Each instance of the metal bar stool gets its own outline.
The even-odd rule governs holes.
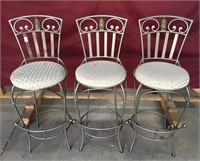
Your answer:
[[[32,150],[31,144],[32,138],[40,140],[47,140],[52,139],[64,133],[65,138],[68,148],[70,149],[66,130],[70,127],[71,123],[71,117],[67,110],[66,103],[66,80],[67,72],[66,68],[64,64],[60,58],[60,40],[63,20],[57,17],[46,15],[28,15],[15,18],[8,20],[11,27],[23,57],[23,60],[20,66],[15,69],[11,74],[10,79],[13,84],[11,94],[11,99],[13,106],[17,113],[19,117],[19,121],[16,122],[15,125],[26,132],[29,142],[29,154]],[[39,103],[37,101],[36,94],[41,91],[43,95],[45,91],[49,91],[59,96],[61,101],[61,108],[50,109],[44,110],[38,109]],[[19,96],[25,92],[33,93],[33,98],[35,115],[34,119],[31,120],[31,122],[26,122],[23,118],[23,113],[17,102],[20,101]],[[55,116],[55,113],[59,110],[61,115],[53,121],[53,126],[43,126],[44,121],[45,120],[41,121],[44,116],[38,116],[41,115],[45,115],[45,113],[51,111],[52,111],[51,116]],[[47,122],[51,120],[48,117],[46,121]],[[36,126],[33,125],[35,121]],[[39,118],[41,119],[39,122]]]
[[[76,18],[76,22],[80,36],[84,57],[82,64],[76,69],[75,76],[76,78],[74,90],[74,99],[78,115],[78,120],[74,121],[80,126],[82,133],[82,139],[80,147],[81,151],[83,148],[85,135],[95,138],[108,138],[117,135],[120,152],[122,151],[119,135],[123,124],[123,117],[125,106],[126,99],[125,84],[126,75],[126,71],[121,62],[119,57],[123,38],[127,22],[127,19],[120,17],[109,15],[92,15],[90,16],[84,17],[77,19]],[[110,107],[108,108],[91,108],[90,101],[90,96],[94,91],[99,92],[106,91],[114,93],[114,103],[115,108]],[[93,113],[97,112],[98,110],[98,115],[95,117],[100,119],[102,114],[101,112],[103,111],[107,113],[111,111],[110,115],[114,115],[115,119],[115,123],[110,126],[107,121],[103,119],[104,123],[99,122],[103,120],[98,120],[96,125],[91,125],[94,120],[87,118]],[[79,101],[78,102],[79,96],[78,97],[79,89],[82,89],[83,92],[87,94],[87,108],[86,112],[80,112]],[[120,97],[121,104],[120,106],[117,100],[117,97]],[[101,125],[104,124],[108,125],[106,127]]]
[[[134,137],[130,149],[131,153],[137,135],[138,135],[148,140],[155,141],[163,141],[167,139],[171,139],[171,155],[175,156],[174,138],[176,131],[187,125],[181,124],[181,120],[182,120],[186,110],[188,108],[190,100],[189,81],[190,80],[188,72],[184,68],[180,66],[179,59],[183,47],[189,31],[193,22],[193,20],[186,18],[177,16],[167,15],[159,15],[155,16],[152,16],[139,19],[139,25],[141,40],[142,52],[142,58],[140,63],[137,67],[133,73],[134,77],[134,82],[139,84],[136,90],[134,85],[135,92],[134,93],[134,113],[132,117],[128,121],[132,127],[135,131]],[[165,93],[164,99],[165,108],[164,114],[159,113],[154,111],[150,113],[160,117],[161,117],[160,123],[163,121],[163,126],[157,127],[152,126],[152,122],[143,119],[143,123],[138,117],[142,118],[141,114],[147,113],[146,118],[150,115],[149,110],[139,110],[140,99],[143,95],[151,93]],[[170,125],[166,119],[170,117],[169,112],[169,104],[170,98],[169,94],[182,96],[185,100],[185,105],[178,118],[176,122],[171,122]],[[181,89],[186,91],[186,96],[180,92]],[[151,90],[143,90],[142,88],[143,86]]]

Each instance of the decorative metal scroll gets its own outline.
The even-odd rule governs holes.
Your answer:
[[[142,20],[140,22],[142,29],[143,30],[141,30],[143,34],[148,34],[148,33],[160,31],[161,33],[162,31],[169,32],[177,32],[179,34],[183,34],[183,35],[187,34],[188,31],[190,27],[190,23],[192,22],[188,22],[186,19],[179,17],[172,17],[163,15],[165,16],[161,17],[149,17],[148,19]]]
[[[15,20],[13,24],[13,28],[17,35],[18,34],[22,34],[28,32],[37,32],[38,30],[42,31],[41,30],[48,32],[52,32],[57,33],[61,30],[61,23],[58,19],[50,17],[22,17],[19,19]]]
[[[115,32],[120,34],[123,33],[123,32],[125,28],[126,22],[121,19],[117,17],[111,17],[105,16],[105,18],[102,14],[102,16],[96,17],[87,17],[79,20],[78,23],[80,28],[80,32],[83,33],[99,31],[104,31],[106,30],[111,32]]]

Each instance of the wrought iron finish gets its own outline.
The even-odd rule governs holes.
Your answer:
[[[66,142],[68,149],[72,148],[70,147],[67,135],[67,131],[72,123],[71,115],[68,112],[66,102],[66,84],[67,70],[64,64],[60,58],[60,39],[62,27],[62,19],[57,17],[46,15],[29,15],[14,18],[9,20],[9,23],[16,39],[23,57],[23,60],[20,66],[15,69],[11,74],[10,79],[13,84],[11,94],[11,99],[13,106],[19,117],[19,121],[17,121],[15,125],[26,132],[28,137],[29,143],[29,154],[32,150],[32,139],[45,140],[49,140],[64,134]],[[19,111],[18,96],[25,92],[32,93],[33,97],[34,108],[35,114],[35,121],[31,120],[28,125],[24,123],[22,115]],[[60,97],[61,103],[61,108],[59,109],[54,108],[47,110],[39,110],[38,107],[39,105],[36,99],[36,92],[47,92],[45,91],[52,92]],[[52,127],[40,127],[41,124],[39,118],[42,118],[42,114],[50,111],[55,112],[60,111],[62,116],[60,118],[59,123]],[[58,86],[58,90],[51,90],[53,86]],[[22,91],[18,94],[16,94],[16,89]],[[34,127],[34,122],[36,123],[36,127]]]
[[[43,15],[31,15],[29,16],[24,16],[12,19],[9,20],[10,25],[14,26],[13,27],[13,32],[14,30],[16,34],[22,34],[28,32],[32,32],[36,31],[40,28],[41,30],[46,31],[57,33],[59,34],[61,30],[62,22],[63,20],[59,18],[51,16]]]
[[[113,136],[117,136],[118,143],[120,152],[123,151],[121,146],[120,139],[120,131],[124,124],[123,119],[126,101],[126,72],[120,60],[120,51],[124,33],[126,27],[127,19],[120,17],[109,15],[93,15],[91,16],[83,17],[76,20],[77,25],[83,50],[84,58],[82,64],[77,68],[75,73],[76,77],[74,88],[74,100],[76,108],[78,115],[78,120],[74,121],[80,126],[82,133],[82,139],[80,147],[80,150],[82,150],[84,145],[84,141],[85,135],[98,139],[109,138]],[[114,108],[110,107],[105,109],[94,109],[90,108],[90,93],[94,91],[97,92],[108,91],[114,93]],[[105,120],[106,127],[101,127],[91,126],[90,122],[95,121],[88,118],[93,113],[98,111],[102,111],[111,112],[116,117],[115,121],[115,125],[106,125],[108,124]],[[78,92],[80,87],[87,87],[82,92],[87,94],[88,99],[86,105],[87,105],[86,112],[80,112],[79,105],[79,99]],[[123,104],[119,105],[117,100],[117,96],[119,96],[122,103]],[[102,113],[97,113],[100,115]]]
[[[193,21],[190,19],[185,18],[176,16],[162,15],[158,16],[156,16],[148,17],[143,19],[139,19],[139,24],[141,27],[141,32],[144,34],[148,34],[148,33],[160,31],[160,33],[163,29],[171,32],[175,32],[181,34],[187,34],[190,29],[191,26]]]
[[[180,66],[179,59],[182,49],[191,27],[193,20],[186,18],[177,16],[167,15],[155,15],[157,16],[146,17],[138,20],[139,24],[142,51],[141,54],[141,60],[139,64],[133,73],[134,79],[134,112],[131,118],[127,121],[130,125],[134,131],[134,134],[131,146],[130,147],[130,152],[132,151],[137,135],[145,139],[153,141],[164,141],[170,138],[171,142],[171,155],[175,156],[174,138],[176,131],[185,127],[186,127],[183,123],[182,127],[180,124],[182,120],[189,105],[190,101],[189,75],[187,71]],[[164,99],[165,105],[164,110],[165,108],[164,114],[153,111],[150,112],[152,113],[164,118],[162,129],[156,128],[151,128],[140,124],[138,117],[140,114],[149,112],[150,111],[139,109],[140,103],[140,99],[143,95],[151,93],[162,93],[166,96]],[[170,99],[169,94],[175,95],[179,95],[185,99],[185,105],[179,115],[176,123],[172,123],[169,127],[167,123],[167,118],[170,118],[169,111],[169,103]],[[180,89],[186,91],[186,96],[180,93]],[[149,88],[149,90],[142,90],[143,86]],[[136,82],[140,84],[136,87]],[[146,124],[150,124],[147,121]],[[178,81],[178,83],[174,82]]]
[[[83,60],[86,61],[92,58],[101,58],[103,57],[115,59],[116,61],[120,61],[119,57],[124,33],[126,27],[127,21],[127,19],[115,16],[109,15],[95,15],[93,16],[89,16],[77,19],[76,18],[76,22],[80,36],[84,54],[85,59]],[[87,38],[88,42],[89,43],[84,43],[84,42]],[[96,41],[96,43],[95,44],[92,42]],[[119,42],[116,40],[119,39]],[[101,41],[99,40],[102,39]],[[115,47],[117,46],[118,48]]]
[[[57,59],[58,62],[61,61],[59,57],[60,51],[60,43],[61,29],[63,20],[57,17],[50,16],[46,15],[28,15],[30,16],[25,16],[14,18],[9,20],[9,23],[11,27],[16,39],[22,54],[24,61],[21,63],[26,63],[31,60],[39,58],[50,58]],[[48,43],[49,41],[50,39],[50,43]],[[33,43],[29,42],[33,41]],[[26,46],[26,48],[23,47]]]
[[[138,20],[139,24],[141,38],[142,52],[142,61],[140,62],[143,62],[150,59],[164,59],[168,60],[173,61],[177,64],[179,63],[179,59],[181,52],[189,31],[193,22],[193,20],[186,18],[177,16],[167,15],[160,15],[156,16],[146,17]],[[179,43],[177,43],[177,40],[179,40]],[[173,44],[173,46],[171,45],[169,44]]]

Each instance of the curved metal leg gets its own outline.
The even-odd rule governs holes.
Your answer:
[[[84,140],[85,136],[85,132],[83,131],[85,131],[84,127],[81,127],[82,135],[80,149],[78,150],[82,151],[83,150]]]
[[[171,156],[175,157],[175,151],[174,138],[175,137],[174,133],[173,133],[170,140],[171,140]]]
[[[64,124],[65,122],[64,127],[64,134],[68,149],[68,150],[72,150],[71,149],[68,138],[67,133],[67,131],[70,126],[72,122],[71,123],[72,118],[71,120],[71,115],[68,113],[66,101],[66,89],[62,89],[64,88],[62,86],[60,82],[59,84],[58,84],[60,88],[60,92],[63,100],[64,112]],[[69,121],[70,119],[70,123],[67,128],[66,125],[66,120],[67,120],[66,116],[67,114]],[[65,87],[66,87],[66,83],[64,82],[65,83]]]
[[[122,99],[123,103],[123,108],[122,109],[121,118],[122,122],[120,123],[123,123],[123,118],[125,110],[126,102],[126,91],[127,87],[125,87],[125,90],[122,84],[120,85],[123,95],[122,97],[123,101]]]
[[[64,133],[65,139],[67,144],[68,150],[72,150],[71,149],[68,138],[67,133],[67,131],[69,127],[67,129],[66,127],[66,123],[64,126]],[[71,123],[70,122],[70,124],[71,124]],[[70,125],[69,124],[69,126],[70,126]]]
[[[140,101],[141,94],[139,93],[141,89],[142,91],[142,84],[140,84],[138,88],[134,93],[134,113],[132,117],[131,118],[132,121],[135,121],[133,122],[137,123],[137,114],[138,108]],[[133,120],[132,119],[134,118],[134,120]]]
[[[117,102],[117,96],[116,87],[114,87],[114,100],[115,104],[116,118],[118,122],[120,122],[119,119],[119,117],[117,113],[118,113]]]
[[[87,127],[88,121],[88,115],[90,114],[88,114],[90,103],[90,91],[88,87],[87,96],[87,110],[86,114],[87,112],[85,124]]]
[[[164,109],[165,107],[165,120],[164,125],[165,129],[169,128],[167,127],[168,125],[167,120],[169,113],[169,108],[168,110],[169,106],[169,94],[170,93],[166,92],[166,100],[164,101],[166,101],[165,105]]]
[[[120,152],[123,153],[122,146],[121,148],[120,136],[120,132],[121,128],[120,126],[117,130],[117,138]]]
[[[35,107],[34,105],[35,111],[36,125],[37,128],[39,128],[39,123],[38,110],[38,104],[36,98],[36,94],[37,93],[33,92],[34,99]]]
[[[23,126],[23,127],[27,126],[23,123],[25,122],[23,121],[21,116],[19,112],[17,107],[16,106],[16,98],[14,98],[15,86],[12,86],[11,93],[11,101],[14,107],[15,111],[16,111]]]
[[[66,104],[66,95],[64,90],[61,84],[60,83],[58,84],[60,88],[61,97],[62,95],[64,110],[63,108],[64,112],[64,122],[66,122],[66,114],[67,114],[70,120],[71,116],[69,116],[69,115]]]
[[[134,134],[135,133],[133,138],[132,141],[129,151],[129,152],[133,152],[132,151],[136,138],[137,132],[135,130]]]
[[[31,141],[30,132],[26,131],[27,137],[28,135],[29,147],[29,155],[31,152],[31,144],[32,142]]]
[[[180,123],[183,118],[184,114],[186,111],[190,103],[190,95],[189,86],[188,86],[185,88],[187,93],[187,98],[185,98],[186,102],[187,102],[185,107],[181,114],[181,117],[180,115],[178,122],[177,120],[176,129],[178,127]]]
[[[80,112],[77,101],[78,101],[77,91],[80,84],[78,82],[74,89],[74,101],[78,115],[79,119],[78,117],[79,120],[79,124],[80,123],[82,122]]]

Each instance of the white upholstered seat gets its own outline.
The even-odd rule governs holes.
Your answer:
[[[101,60],[103,61],[93,61],[86,63],[82,64],[76,69],[76,73],[75,73],[77,81],[85,86],[97,89],[109,88],[120,84],[125,80],[126,76],[126,71],[123,66],[118,63],[110,61],[105,61]]]
[[[149,62],[141,65],[136,69],[135,73],[135,77],[137,80],[138,81],[144,85],[153,89],[162,90],[175,90],[183,88],[187,86],[189,82],[189,75],[187,71],[181,67],[170,63],[162,62]]]
[[[29,63],[19,67],[13,71],[10,77],[10,79],[13,85],[19,88],[26,90],[36,91],[37,90],[46,88],[51,87],[61,82],[65,78],[67,73],[66,72],[65,68],[61,65],[57,63],[53,62],[45,61],[37,61],[39,62],[35,62]]]

